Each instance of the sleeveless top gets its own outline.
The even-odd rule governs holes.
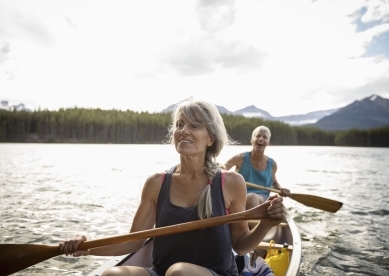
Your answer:
[[[256,184],[270,188],[272,187],[273,183],[273,160],[269,156],[267,163],[265,171],[259,171],[254,168],[251,163],[250,156],[250,152],[245,152],[243,162],[241,167],[238,173],[242,175],[246,181],[251,183]],[[247,187],[247,193],[254,193],[264,195],[267,197],[269,196],[270,192],[268,191],[257,189],[251,187]]]
[[[228,224],[213,227],[170,235],[154,238],[153,243],[153,266],[165,271],[173,264],[179,262],[186,262],[202,266],[212,270],[223,276],[238,276],[238,273],[233,255],[229,228]],[[155,227],[161,227],[198,220],[197,206],[186,208],[173,205],[170,201],[170,193],[172,174],[175,169],[175,165],[166,174],[164,178],[158,198],[156,216],[156,223]],[[226,212],[222,188],[222,177],[220,169],[213,180],[211,185],[212,203],[212,217],[226,215]]]

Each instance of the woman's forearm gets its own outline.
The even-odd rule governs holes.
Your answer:
[[[249,252],[255,248],[264,238],[268,232],[272,227],[268,226],[263,223],[259,222],[251,231],[247,233],[243,236],[239,238],[239,240],[235,243],[234,248],[235,252],[239,255],[243,255]]]

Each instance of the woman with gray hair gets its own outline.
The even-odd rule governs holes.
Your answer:
[[[235,171],[242,175],[245,181],[269,188],[273,187],[281,191],[281,196],[290,196],[290,190],[281,187],[276,178],[277,164],[273,159],[265,155],[265,150],[270,142],[271,133],[269,128],[263,125],[257,127],[253,130],[251,138],[252,150],[248,152],[241,153],[232,157],[226,162],[225,167],[228,170],[234,166],[235,166]],[[270,192],[265,190],[258,189],[250,187],[247,187],[247,197],[246,208],[250,209],[261,204],[266,201],[269,196]]]
[[[215,106],[203,101],[188,100],[177,105],[172,115],[172,122],[169,128],[168,142],[174,145],[176,150],[180,157],[180,162],[163,173],[156,173],[148,177],[143,188],[140,204],[133,220],[130,232],[142,231],[156,227],[162,227],[245,211],[246,195],[246,186],[243,178],[239,173],[225,171],[216,159],[225,145],[233,143],[227,133],[221,116]],[[270,204],[267,210],[268,215],[276,220],[262,220],[250,231],[247,226],[247,221],[242,221],[171,235],[153,238],[153,266],[149,268],[129,266],[112,267],[104,272],[104,276],[112,275],[169,276],[177,275],[222,276],[238,276],[237,270],[232,249],[239,254],[246,254],[260,242],[271,228],[285,219],[285,212],[282,197],[276,195],[268,199]],[[60,247],[66,255],[81,256],[86,255],[113,256],[122,255],[138,251],[144,244],[145,240],[136,241],[85,250],[77,250],[79,244],[86,240],[85,236],[80,236],[60,243]]]

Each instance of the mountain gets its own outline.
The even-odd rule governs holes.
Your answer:
[[[260,117],[264,119],[268,119],[270,120],[274,118],[273,116],[268,113],[268,112],[258,108],[253,105],[249,106],[248,106],[242,109],[240,109],[235,111],[234,114],[239,115],[241,115],[245,117]]]
[[[218,105],[217,107],[220,113],[236,115],[241,115],[247,117],[260,117],[266,120],[281,121],[288,124],[315,127],[324,130],[348,130],[353,128],[366,129],[381,127],[389,124],[389,100],[376,95],[373,95],[361,100],[357,100],[350,104],[342,108],[316,111],[305,114],[284,116],[277,117],[273,116],[267,111],[260,109],[253,105],[234,111],[230,111],[224,107]],[[172,105],[162,111],[163,112],[171,112],[175,105]]]
[[[230,111],[227,109],[225,107],[216,105],[217,108],[219,112],[225,114],[229,114],[234,115],[235,113]]]
[[[268,112],[264,110],[260,109],[253,105],[248,106],[244,108],[235,111],[231,111],[222,106],[215,105],[220,113],[224,114],[239,115],[250,118],[255,117],[260,117],[266,120],[281,121],[288,124],[293,125],[301,125],[310,123],[314,123],[320,119],[337,111],[339,109],[335,109],[316,111],[305,114],[284,116],[278,117],[273,116]],[[172,112],[175,106],[175,103],[166,108],[161,111],[161,113]]]
[[[173,104],[169,106],[161,111],[161,113],[168,113],[173,111],[176,104]]]
[[[10,104],[8,101],[3,100],[3,101],[0,102],[0,110],[15,111],[26,111],[30,112],[32,111],[28,108],[22,103],[15,105]]]
[[[388,125],[389,125],[389,100],[376,95],[371,96],[358,101],[358,100],[342,108],[330,115],[323,118],[312,124],[308,124],[308,126],[316,127],[325,130],[348,130],[353,128],[362,129],[366,129],[382,127]]]
[[[305,124],[314,123],[320,119],[333,113],[337,111],[338,109],[323,110],[311,112],[304,114],[294,115],[282,116],[276,117],[267,112],[252,105],[236,111],[235,110],[234,114],[241,115],[248,117],[260,117],[266,120],[280,121],[292,125],[301,125]]]
[[[314,123],[321,119],[322,118],[332,114],[340,109],[337,109],[339,108],[335,109],[323,110],[311,112],[305,114],[276,117],[275,119],[281,121],[282,121],[291,125],[301,125]]]

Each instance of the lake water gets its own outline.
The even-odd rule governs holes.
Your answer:
[[[143,183],[149,175],[169,168],[179,160],[174,148],[169,145],[115,145],[73,144],[0,144],[0,193],[1,197],[0,228],[1,243],[21,243],[58,244],[61,240],[85,233],[89,240],[128,233],[140,196]],[[269,146],[265,152],[278,163],[277,177],[281,185],[288,188],[294,193],[305,193],[329,198],[343,202],[343,207],[335,214],[304,206],[288,197],[285,201],[288,211],[294,219],[301,235],[303,252],[299,275],[389,275],[389,240],[388,235],[389,219],[389,148],[378,148]],[[86,275],[109,258],[92,256],[80,258],[58,256],[14,274],[17,275]],[[224,149],[218,159],[222,163],[233,155],[250,150],[252,146],[229,146]]]

